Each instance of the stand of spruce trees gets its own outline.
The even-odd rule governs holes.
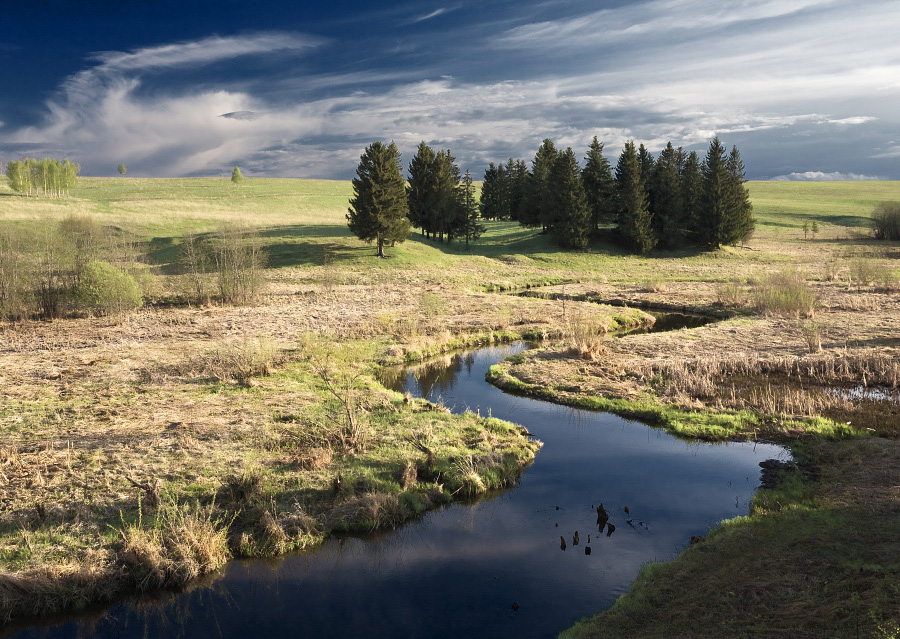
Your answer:
[[[745,170],[736,146],[728,153],[717,137],[712,140],[702,163],[694,150],[689,153],[668,143],[656,159],[642,144],[636,148],[633,141],[628,142],[620,155],[614,171],[603,153],[603,145],[594,136],[581,169],[571,149],[557,150],[551,140],[545,139],[535,155],[529,171],[524,161],[509,159],[506,165],[491,163],[485,173],[481,196],[481,214],[485,219],[514,220],[552,235],[560,245],[572,248],[585,248],[589,236],[611,229],[620,243],[641,254],[646,254],[657,247],[667,249],[693,246],[710,250],[739,243],[749,236],[755,225],[745,181]]]

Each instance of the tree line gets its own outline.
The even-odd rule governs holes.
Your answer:
[[[506,163],[490,164],[485,172],[480,201],[482,215],[485,219],[514,220],[527,227],[540,227],[562,246],[583,249],[591,236],[611,227],[620,242],[644,255],[656,247],[671,248],[693,245],[709,249],[740,242],[750,234],[755,225],[742,160],[736,146],[729,153],[717,137],[712,140],[702,163],[696,151],[687,152],[668,143],[656,159],[642,144],[637,148],[633,140],[625,144],[614,170],[603,153],[604,145],[594,136],[581,168],[572,149],[557,150],[552,140],[546,138],[532,160],[530,171],[524,161],[510,158]]]
[[[81,169],[80,165],[67,159],[60,161],[56,159],[46,158],[39,160],[32,158],[25,158],[19,161],[9,161],[6,167],[6,173],[11,187],[14,191],[30,196],[40,196],[58,198],[67,197],[70,189],[76,185],[77,177]]]

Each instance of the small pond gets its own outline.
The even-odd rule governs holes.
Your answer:
[[[484,382],[487,368],[527,346],[519,343],[455,356],[390,375],[394,388],[442,402],[454,411],[472,410],[520,423],[545,444],[516,487],[471,504],[452,504],[398,530],[366,538],[334,538],[315,550],[268,561],[232,561],[220,575],[183,593],[163,593],[152,599],[133,600],[19,630],[16,637],[370,637],[517,637],[551,637],[583,616],[603,610],[629,588],[643,562],[673,558],[693,535],[702,535],[722,519],[745,514],[760,477],[759,462],[768,458],[788,459],[788,452],[774,445],[689,443],[647,426],[607,414],[580,411],[505,394]],[[615,529],[610,536],[598,531],[596,507],[602,502]]]

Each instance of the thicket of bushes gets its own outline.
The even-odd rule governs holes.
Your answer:
[[[90,216],[70,215],[54,225],[23,227],[6,226],[0,229],[0,319],[18,320],[32,317],[55,318],[86,310],[101,315],[116,314],[139,307],[143,303],[141,282],[145,288],[150,282],[150,276],[143,265],[137,262],[133,239],[122,233],[111,233]]]

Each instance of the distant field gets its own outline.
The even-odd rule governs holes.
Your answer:
[[[752,245],[763,255],[729,248],[714,254],[683,250],[643,258],[631,256],[623,263],[624,252],[610,244],[594,242],[586,252],[565,252],[535,230],[522,228],[517,223],[487,222],[484,236],[467,250],[458,240],[449,246],[427,241],[415,230],[404,243],[388,249],[389,260],[371,260],[375,249],[357,240],[347,229],[345,217],[352,188],[349,181],[252,178],[234,186],[228,177],[172,179],[116,178],[82,178],[68,200],[25,198],[12,193],[4,180],[0,181],[0,220],[26,224],[78,214],[93,215],[105,224],[127,229],[150,243],[151,258],[164,267],[176,260],[178,244],[186,233],[209,233],[228,221],[258,228],[269,249],[271,267],[319,266],[328,263],[376,274],[410,268],[449,281],[485,285],[533,281],[558,272],[560,277],[605,278],[610,281],[661,277],[668,279],[722,278],[722,273],[733,275],[727,264],[729,255],[740,261],[740,270],[759,262],[777,263],[786,259],[781,243],[800,239],[803,222],[817,220],[820,230],[817,240],[849,240],[867,227],[869,215],[877,201],[900,200],[900,182],[748,182],[758,226]],[[812,245],[808,260],[818,260]]]

